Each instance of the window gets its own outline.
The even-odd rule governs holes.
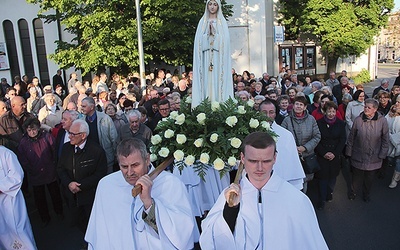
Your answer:
[[[17,75],[20,75],[19,63],[17,51],[16,47],[14,30],[13,25],[10,20],[7,20],[3,21],[3,28],[5,37],[5,41],[7,46],[7,52],[11,74],[11,78]]]
[[[32,78],[34,75],[34,69],[32,55],[30,39],[28,23],[25,19],[20,19],[18,22],[18,26],[19,30],[22,53],[23,62],[25,71],[24,74],[28,75],[29,78]]]
[[[279,57],[280,67],[286,67],[297,70],[298,74],[314,74],[316,67],[316,50],[315,46],[298,45],[292,46],[284,45],[279,47],[280,52]]]
[[[38,19],[34,19],[33,23],[34,29],[35,41],[39,70],[40,80],[42,84],[42,86],[49,85],[50,83],[48,68],[48,64],[46,50],[45,40],[44,35],[43,24],[42,20],[37,18]]]

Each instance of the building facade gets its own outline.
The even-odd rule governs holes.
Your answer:
[[[386,62],[390,62],[399,58],[400,56],[400,11],[389,14],[388,26],[381,30],[377,40],[378,48],[378,60],[382,60],[386,59],[385,63]]]

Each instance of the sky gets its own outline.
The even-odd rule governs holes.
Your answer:
[[[395,9],[396,10],[400,9],[400,0],[394,0],[395,6],[394,10]]]

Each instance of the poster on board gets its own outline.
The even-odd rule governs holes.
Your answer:
[[[0,70],[6,70],[10,69],[8,57],[7,55],[6,44],[5,42],[1,42],[0,40]]]

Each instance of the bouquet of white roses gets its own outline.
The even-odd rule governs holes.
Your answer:
[[[156,128],[156,132],[151,139],[151,161],[161,161],[172,154],[175,159],[175,165],[181,170],[185,167],[192,166],[201,178],[203,178],[211,164],[215,169],[219,171],[221,176],[227,173],[240,157],[240,147],[243,139],[249,134],[256,131],[264,131],[269,133],[276,138],[276,134],[271,131],[269,121],[265,114],[258,112],[253,109],[254,102],[251,100],[247,102],[238,101],[235,99],[230,99],[222,103],[214,102],[211,103],[207,98],[195,108],[191,109],[190,98],[188,98],[181,103],[181,110],[171,112],[170,116],[160,121]]]

